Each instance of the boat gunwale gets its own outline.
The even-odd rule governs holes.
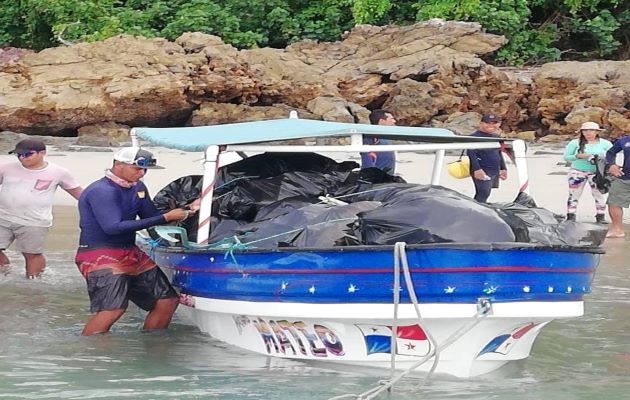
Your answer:
[[[509,242],[498,242],[496,243],[442,243],[420,244],[410,244],[406,245],[407,250],[465,250],[500,251],[523,250],[564,252],[599,254],[605,254],[605,249],[601,246],[580,246],[546,245]],[[285,253],[326,252],[371,251],[382,251],[393,252],[395,245],[364,245],[348,246],[326,247],[288,247],[266,248],[252,248],[244,249],[223,247],[192,248],[188,248],[180,246],[159,246],[151,246],[151,251],[159,250],[169,253],[179,253],[194,254],[213,253],[224,254],[228,251],[233,254]]]

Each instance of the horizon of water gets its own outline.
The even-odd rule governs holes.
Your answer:
[[[8,275],[0,276],[0,399],[296,399],[324,399],[351,393],[358,394],[376,386],[379,380],[388,377],[389,371],[312,362],[275,359],[230,347],[203,334],[177,314],[168,332],[141,332],[144,313],[133,305],[109,334],[83,337],[79,334],[90,312],[84,281],[73,263],[73,252],[68,249],[47,253],[48,267],[43,279],[25,280],[21,257],[15,252],[7,252],[15,265]],[[436,376],[427,381],[419,377],[406,378],[388,394],[378,398],[469,400],[503,398],[514,400],[545,399],[621,399],[630,398],[630,323],[627,317],[630,311],[630,276],[625,257],[626,240],[609,241],[593,285],[593,294],[586,296],[585,317],[553,322],[542,330],[528,359],[513,363],[494,373],[470,379]]]

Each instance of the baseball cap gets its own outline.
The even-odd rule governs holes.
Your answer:
[[[142,149],[138,147],[124,147],[117,151],[114,156],[114,160],[124,163],[137,166],[146,169],[163,169],[165,168],[157,165],[157,160],[154,158],[152,153],[146,150]]]
[[[29,138],[21,141],[16,144],[15,149],[9,151],[9,154],[18,153],[24,153],[30,151],[46,151],[46,146],[41,140]]]
[[[481,119],[482,122],[501,122],[502,120],[503,119],[499,116],[493,113],[484,113]]]
[[[580,130],[597,130],[602,131],[605,129],[601,128],[600,128],[599,124],[594,122],[585,122],[581,125]]]

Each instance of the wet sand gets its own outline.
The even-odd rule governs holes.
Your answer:
[[[53,208],[53,213],[54,223],[47,237],[46,248],[61,251],[74,250],[78,247],[79,224],[78,210],[76,206],[66,206],[58,205]]]

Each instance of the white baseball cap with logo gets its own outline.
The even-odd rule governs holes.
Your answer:
[[[165,168],[157,165],[157,160],[154,158],[152,153],[146,150],[142,149],[138,147],[124,147],[117,151],[114,156],[114,160],[116,161],[146,169],[163,169]]]

